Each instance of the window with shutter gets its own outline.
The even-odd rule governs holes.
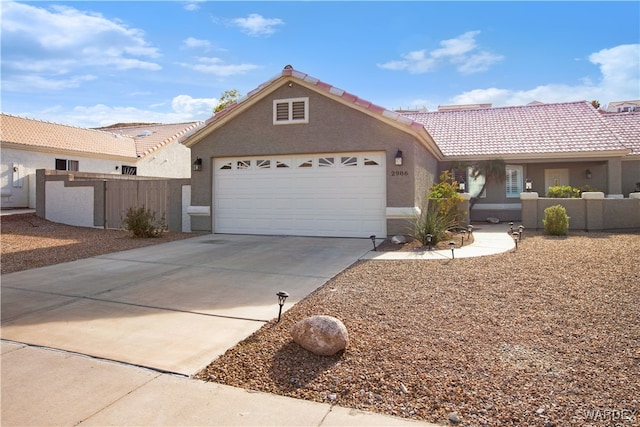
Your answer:
[[[122,165],[121,167],[121,171],[123,175],[137,175],[137,167],[133,166]]]
[[[293,98],[295,99],[274,100],[273,103],[274,106],[273,111],[273,124],[284,124],[307,123],[309,118],[308,108],[309,98]]]
[[[506,165],[506,181],[505,179],[506,187],[506,197],[511,198],[520,197],[520,195],[523,191],[522,179],[523,175],[523,166]]]

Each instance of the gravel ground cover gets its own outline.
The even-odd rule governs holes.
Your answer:
[[[137,248],[195,236],[188,233],[172,233],[168,232],[157,238],[133,238],[127,230],[109,230],[70,226],[52,222],[39,218],[34,214],[3,215],[0,220],[1,274],[3,274],[76,260],[114,252]]]
[[[199,372],[195,378],[251,389],[437,423],[471,426],[640,426],[640,234],[572,233],[567,238],[547,237],[528,232],[516,251],[489,257],[434,261],[360,261],[284,313],[280,323],[272,321]],[[124,231],[72,227],[46,221],[29,214],[1,217],[2,274],[185,238],[193,235],[168,233],[157,239],[133,239]],[[293,343],[288,332],[295,321],[314,314],[328,314],[342,319],[350,333],[350,346],[333,357],[316,356]],[[410,245],[399,250],[413,250]]]
[[[471,426],[640,426],[640,234],[570,233],[570,237],[548,237],[528,232],[516,251],[488,257],[435,261],[359,261],[284,313],[280,323],[272,321],[199,372],[195,378],[250,389],[443,424]],[[318,313],[340,318],[349,330],[350,343],[346,350],[330,357],[317,356],[297,346],[288,331],[296,321]]]

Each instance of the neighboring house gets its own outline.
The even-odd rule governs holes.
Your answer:
[[[468,109],[448,108],[432,113],[420,111],[397,113],[385,109],[287,66],[281,73],[211,118],[183,142],[191,149],[192,161],[200,170],[192,174],[191,230],[222,233],[364,237],[407,233],[409,221],[422,206],[429,187],[438,180],[439,173],[457,162],[501,158],[508,164],[505,183],[488,186],[485,197],[474,207],[473,220],[495,215],[502,220],[517,220],[520,215],[520,196],[527,178],[533,181],[534,190],[542,194],[551,184],[589,185],[613,196],[621,195],[630,185],[640,164],[637,148],[638,132],[634,127],[640,115],[629,116],[630,123],[618,123],[625,131],[614,128],[613,119],[604,117],[587,102],[548,104],[535,103],[522,107]]]
[[[612,113],[640,112],[640,100],[634,100],[630,101],[622,101],[610,102],[606,108],[605,112]]]
[[[187,122],[189,123],[166,124],[151,124],[130,126],[124,125],[97,129],[124,137],[128,137],[134,139],[137,159],[135,169],[123,167],[121,174],[130,174],[142,176],[177,178],[189,178],[191,174],[190,150],[181,143],[185,137],[197,129],[204,122]]]
[[[187,123],[164,125],[156,124],[139,127],[123,127],[107,131],[81,128],[2,114],[0,118],[1,168],[1,204],[2,208],[36,207],[35,174],[36,169],[64,170],[110,174],[128,174],[154,177],[189,178],[191,171],[190,150],[180,143],[183,138],[198,127],[201,123]]]

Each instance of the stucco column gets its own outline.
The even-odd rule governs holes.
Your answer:
[[[520,193],[521,207],[521,213],[522,225],[526,228],[536,229],[539,228],[538,219],[538,214],[537,216],[538,209],[537,207],[539,196],[537,192],[526,192]]]
[[[604,193],[600,192],[584,192],[581,196],[585,203],[585,212],[586,216],[585,221],[585,227],[587,231],[601,231],[604,227]]]
[[[622,195],[622,165],[621,158],[612,158],[607,161],[607,175],[608,189],[607,194],[610,196],[615,196]]]

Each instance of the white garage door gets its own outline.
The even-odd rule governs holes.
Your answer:
[[[317,236],[367,237],[371,235],[386,236],[386,188],[385,155],[382,151],[369,153],[346,153],[267,157],[217,158],[214,163],[214,229],[216,233]]]

